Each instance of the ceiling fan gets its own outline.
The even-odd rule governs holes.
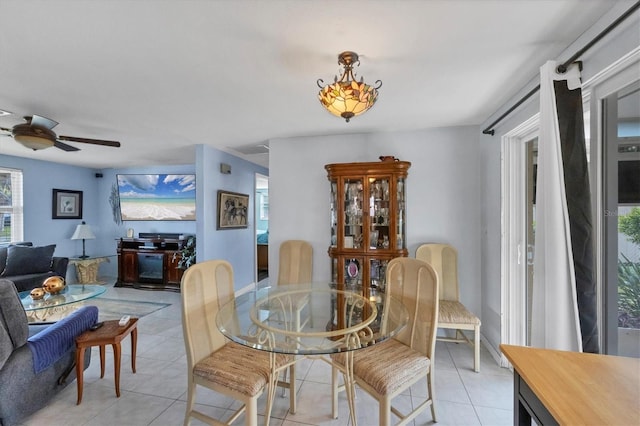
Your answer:
[[[0,130],[9,133],[18,142],[28,148],[35,150],[39,150],[49,148],[54,146],[65,151],[79,151],[79,148],[67,144],[61,141],[85,143],[113,147],[119,147],[122,145],[117,141],[113,141],[83,138],[68,136],[58,136],[51,130],[59,123],[43,116],[34,115],[24,117],[26,123],[19,124],[10,129],[0,127]]]

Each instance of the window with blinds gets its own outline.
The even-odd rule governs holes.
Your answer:
[[[0,168],[0,243],[22,241],[23,239],[23,174],[21,170]]]

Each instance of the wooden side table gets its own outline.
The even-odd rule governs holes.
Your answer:
[[[82,402],[83,386],[84,358],[85,350],[93,346],[99,346],[100,353],[101,373],[100,378],[104,378],[105,366],[105,349],[106,345],[111,345],[114,353],[114,364],[115,386],[116,396],[120,398],[120,389],[119,385],[121,361],[121,342],[127,335],[131,334],[131,360],[133,373],[137,372],[135,366],[136,358],[137,336],[137,324],[138,318],[131,318],[126,325],[120,326],[118,320],[104,321],[104,325],[95,331],[87,331],[76,338],[76,364],[77,386],[77,406]]]

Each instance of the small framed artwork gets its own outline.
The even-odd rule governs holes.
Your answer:
[[[220,190],[219,189],[218,194],[217,223],[217,229],[227,229],[248,228],[248,217],[249,195]]]
[[[82,191],[67,190],[59,189],[53,189],[52,200],[52,219],[82,219],[83,193]]]

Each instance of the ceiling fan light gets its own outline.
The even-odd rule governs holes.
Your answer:
[[[54,146],[54,141],[53,141],[46,137],[35,135],[15,135],[14,139],[26,147],[35,150],[39,150],[49,148]]]
[[[14,139],[26,147],[35,150],[39,150],[49,148],[54,146],[56,140],[56,136],[54,132],[46,128],[39,126],[33,126],[28,123],[17,125],[12,129],[12,134]]]

